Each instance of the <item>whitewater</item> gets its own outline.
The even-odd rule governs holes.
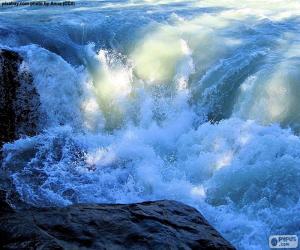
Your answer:
[[[300,2],[296,0],[205,0],[201,1],[165,0],[93,1],[76,1],[76,6],[60,7],[42,7],[34,6],[0,7],[0,47],[12,49],[20,53],[24,59],[21,70],[30,71],[41,102],[38,136],[25,137],[4,145],[0,187],[11,189],[10,202],[17,207],[16,192],[23,201],[36,206],[64,206],[76,203],[128,203],[149,200],[170,199],[184,202],[198,209],[218,231],[238,249],[268,249],[268,237],[274,234],[291,234],[300,236],[300,35]]]

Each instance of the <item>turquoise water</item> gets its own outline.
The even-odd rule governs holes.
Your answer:
[[[300,4],[298,0],[257,1],[211,1],[82,1],[71,7],[0,7],[0,46],[17,50],[25,58],[20,70],[29,70],[34,78],[34,84],[41,98],[39,132],[38,136],[23,138],[4,146],[3,175],[7,175],[7,185],[28,203],[40,206],[63,206],[80,202],[128,203],[147,200],[172,199],[187,203],[195,207],[238,249],[268,249],[268,237],[272,234],[300,234],[300,140],[298,136],[300,129],[299,101],[300,89]],[[12,194],[11,202],[16,205]]]

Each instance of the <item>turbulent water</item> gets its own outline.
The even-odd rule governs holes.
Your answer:
[[[70,7],[0,7],[0,46],[16,50],[25,58],[21,68],[32,73],[37,91],[41,97],[39,135],[28,137],[4,145],[4,158],[1,169],[8,179],[0,185],[14,189],[25,202],[39,206],[63,206],[80,202],[131,203],[144,200],[173,199],[187,203],[199,209],[224,236],[239,249],[268,249],[268,237],[272,234],[300,234],[300,90],[300,2],[296,0],[259,0],[147,1],[81,1]]]

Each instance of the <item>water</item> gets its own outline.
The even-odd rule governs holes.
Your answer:
[[[77,2],[75,7],[1,7],[0,12],[0,46],[17,50],[24,58],[23,69],[29,69],[34,77],[34,83],[41,99],[39,134],[33,137],[26,137],[4,145],[4,158],[1,170],[6,179],[2,186],[11,188],[12,195],[16,191],[25,202],[39,206],[63,206],[80,202],[126,203],[160,199],[173,199],[187,203],[199,209],[211,223],[238,249],[268,249],[269,234],[300,234],[300,140],[298,136],[300,131],[299,101],[300,97],[300,4],[298,0],[215,1],[211,0],[197,1],[87,1]],[[11,195],[11,204],[18,204]]]

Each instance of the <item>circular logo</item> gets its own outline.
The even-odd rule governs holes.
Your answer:
[[[278,242],[277,237],[276,239],[275,237],[271,239],[271,245],[273,246],[277,246]]]

